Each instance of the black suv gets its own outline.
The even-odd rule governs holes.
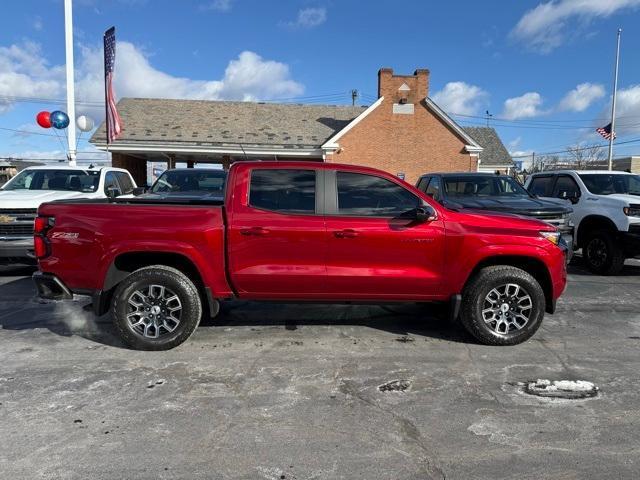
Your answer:
[[[417,183],[416,187],[430,196],[447,208],[455,210],[466,209],[500,212],[531,217],[547,222],[557,227],[568,247],[569,255],[573,252],[573,225],[568,217],[572,210],[564,201],[543,200],[531,194],[516,180],[506,175],[487,173],[470,172],[468,173],[434,173],[421,176]]]

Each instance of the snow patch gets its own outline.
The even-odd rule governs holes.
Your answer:
[[[580,380],[561,380],[553,381],[546,379],[538,379],[535,381],[531,381],[526,384],[524,388],[525,393],[538,396],[545,397],[574,399],[587,398],[596,396],[599,390],[597,386],[591,382]]]

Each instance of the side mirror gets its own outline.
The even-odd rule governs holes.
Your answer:
[[[115,186],[111,186],[107,188],[106,194],[109,199],[113,199],[117,197],[121,194],[120,190],[116,187]]]
[[[414,211],[414,216],[415,220],[422,223],[425,222],[429,222],[433,221],[437,219],[437,215],[435,211],[432,207],[428,206],[417,207]]]
[[[144,187],[135,187],[132,192],[134,196],[138,196],[143,194],[147,192],[145,191],[148,190]]]

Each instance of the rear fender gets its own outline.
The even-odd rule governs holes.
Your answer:
[[[226,280],[224,256],[223,250],[218,248],[206,251],[215,254],[205,258],[205,253],[186,242],[157,242],[149,241],[143,242],[137,241],[115,243],[107,253],[105,260],[101,264],[106,266],[102,274],[103,282],[102,291],[108,291],[112,289],[128,275],[131,269],[119,264],[118,259],[126,258],[135,259],[133,265],[138,268],[144,266],[163,263],[163,258],[184,258],[195,270],[203,287],[208,287],[213,293],[213,297],[222,298],[230,296],[232,292]]]

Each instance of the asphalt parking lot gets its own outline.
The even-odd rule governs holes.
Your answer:
[[[526,344],[505,348],[480,346],[459,328],[448,325],[437,311],[418,306],[348,306],[259,304],[240,302],[226,305],[221,316],[201,326],[189,341],[173,351],[153,353],[126,350],[114,335],[108,316],[96,320],[82,308],[87,299],[64,303],[42,302],[35,297],[27,269],[2,269],[0,279],[0,478],[110,479],[117,478],[254,479],[565,479],[640,478],[640,261],[629,261],[621,277],[594,277],[580,267],[580,258],[570,268],[570,284],[555,316],[547,316],[541,330]],[[593,381],[600,389],[597,397],[575,401],[528,396],[518,383],[538,379]]]

